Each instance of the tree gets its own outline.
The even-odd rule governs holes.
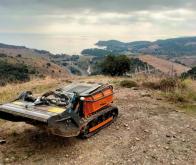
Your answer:
[[[117,76],[121,76],[123,75],[130,70],[130,60],[127,56],[123,55],[116,56],[110,55],[108,55],[103,61],[100,65],[101,69],[101,72],[106,75]]]
[[[192,69],[184,73],[182,73],[181,77],[184,78],[191,77],[189,78],[196,79],[196,67],[193,67]]]

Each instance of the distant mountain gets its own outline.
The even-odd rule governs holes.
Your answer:
[[[182,56],[184,55],[191,56],[189,55],[194,56],[196,55],[196,37],[185,37],[181,38],[175,38],[162,40],[158,40],[153,42],[147,41],[141,41],[127,42],[127,43],[115,40],[101,41],[97,42],[96,45],[102,47],[104,47],[104,51],[105,50],[115,54],[123,54],[121,53],[127,52],[137,54],[151,54],[158,55],[177,56]],[[88,54],[91,55],[93,54]]]
[[[95,44],[98,46],[124,46],[125,44],[126,43],[116,40],[110,40],[108,41],[97,41],[99,42]]]

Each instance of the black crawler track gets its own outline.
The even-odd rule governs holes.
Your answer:
[[[90,137],[94,135],[104,128],[108,126],[115,121],[118,115],[118,109],[115,107],[111,107],[107,108],[109,109],[107,113],[102,114],[98,115],[93,115],[96,116],[92,118],[83,128],[79,136],[80,138],[85,139]],[[112,120],[101,127],[100,127],[94,131],[90,132],[89,130],[93,127],[110,118],[111,116],[112,118]]]

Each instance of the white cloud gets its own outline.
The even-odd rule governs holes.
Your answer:
[[[135,40],[153,40],[161,38],[168,38],[176,36],[196,35],[195,27],[196,29],[196,1],[194,0],[136,0],[55,0],[41,0],[43,1],[35,0],[0,0],[0,33],[19,34],[23,33],[28,34],[44,34],[60,36],[62,35],[71,36],[85,36],[89,37],[96,36],[97,39],[117,39],[126,41]]]

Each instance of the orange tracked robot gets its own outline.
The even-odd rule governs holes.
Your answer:
[[[44,94],[39,97],[34,97],[30,91],[24,92],[20,95],[17,99],[10,103],[4,104],[0,106],[0,118],[11,121],[16,122],[24,121],[33,125],[42,127],[53,134],[65,137],[69,137],[78,136],[83,138],[87,138],[93,135],[102,129],[110,124],[115,120],[118,115],[118,108],[113,105],[113,88],[111,85],[97,84],[93,84],[82,83],[78,84],[72,84],[61,88],[54,91],[50,91]]]

